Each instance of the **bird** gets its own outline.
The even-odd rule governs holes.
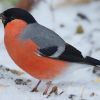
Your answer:
[[[57,77],[70,67],[70,63],[76,63],[85,64],[93,66],[99,67],[100,63],[100,61],[94,58],[88,56],[84,57],[83,56],[81,52],[73,46],[67,43],[55,32],[38,23],[34,17],[28,12],[27,11],[20,8],[9,8],[1,13],[0,15],[0,19],[1,19],[4,26],[4,41],[6,49],[7,49],[8,53],[15,63],[21,68],[33,77],[37,78],[39,81],[37,85],[33,88],[32,92],[37,91],[39,90],[37,89],[42,80],[44,80],[48,81],[48,87],[49,87],[53,79],[54,79]],[[45,89],[44,94],[48,93],[47,92],[48,88]]]

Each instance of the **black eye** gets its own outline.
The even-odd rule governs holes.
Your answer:
[[[12,20],[15,19],[12,15],[11,18]]]

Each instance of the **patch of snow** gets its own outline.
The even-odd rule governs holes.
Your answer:
[[[70,6],[64,7],[57,9],[53,9],[53,12],[51,11],[50,0],[46,3],[42,2],[31,12],[39,23],[53,30],[58,34],[67,42],[75,47],[81,51],[84,56],[89,55],[95,58],[96,58],[100,59],[100,32],[100,9],[99,11],[100,6],[100,2],[93,2],[89,4],[84,5]],[[72,64],[66,76],[61,76],[58,80],[54,80],[54,85],[57,85],[60,93],[63,89],[64,93],[62,95],[58,96],[53,95],[47,99],[47,96],[43,96],[42,93],[46,86],[44,84],[45,82],[42,83],[39,88],[39,92],[38,93],[34,93],[30,92],[35,85],[37,81],[36,79],[31,77],[27,73],[23,72],[23,74],[19,76],[16,74],[12,73],[9,71],[7,71],[5,67],[0,68],[0,100],[71,100],[69,96],[74,95],[73,100],[80,100],[84,99],[89,100],[99,100],[100,98],[100,77],[92,73],[93,69],[93,66],[84,65]],[[11,59],[8,54],[6,50],[3,42],[4,34],[4,29],[1,23],[0,26],[0,65],[3,65],[8,67],[9,68],[14,69],[21,70]],[[85,20],[82,20],[77,17],[77,13],[82,13],[86,15],[90,20],[90,23]],[[77,34],[76,31],[78,25],[82,26],[84,30],[84,34]],[[17,79],[21,79],[25,82],[27,82],[27,80],[31,80],[25,85],[23,85],[23,83],[19,85],[15,83],[16,78]]]

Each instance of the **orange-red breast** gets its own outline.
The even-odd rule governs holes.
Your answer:
[[[31,14],[24,10],[17,8],[12,8],[10,9],[9,9],[0,14],[0,18],[1,18],[4,25],[5,33],[5,35],[4,40],[6,48],[10,56],[18,66],[34,77],[41,80],[52,80],[63,72],[63,70],[67,69],[68,65],[72,62],[79,63],[94,65],[95,66],[100,65],[100,61],[93,58],[89,57],[88,56],[84,58],[79,50],[78,50],[69,44],[64,41],[61,37],[51,30],[43,26],[38,23],[37,22]]]

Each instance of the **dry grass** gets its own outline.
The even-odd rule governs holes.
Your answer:
[[[74,5],[81,4],[90,3],[92,1],[90,0],[63,0],[58,4],[56,6],[57,8],[69,5]]]

